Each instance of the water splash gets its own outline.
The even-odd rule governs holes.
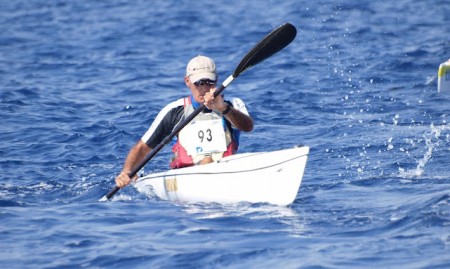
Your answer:
[[[426,149],[427,149],[422,158],[418,160],[417,166],[413,169],[409,170],[405,170],[404,168],[399,167],[399,175],[404,178],[409,178],[420,177],[424,173],[426,165],[432,156],[435,149],[440,147],[444,142],[448,143],[450,138],[450,134],[444,132],[450,130],[450,124],[437,126],[431,123],[430,127],[430,131],[424,134],[423,137],[426,145]]]

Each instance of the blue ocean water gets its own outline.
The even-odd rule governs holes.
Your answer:
[[[0,263],[3,268],[362,268],[450,268],[450,92],[437,93],[437,72],[439,64],[450,58],[450,5],[445,0],[427,1],[335,1],[258,1],[123,1],[2,0],[0,4]],[[149,197],[130,187],[121,190],[110,203],[97,200],[109,191],[129,149],[145,131],[163,105],[187,94],[183,79],[186,62],[199,53],[215,58],[222,80],[231,74],[243,56],[265,35],[285,21],[294,24],[299,32],[295,41],[283,51],[240,76],[226,90],[227,96],[237,96],[245,101],[256,125],[254,131],[241,137],[241,152],[271,151],[303,144],[311,147],[307,168],[295,202],[286,208],[265,204],[178,204]],[[170,153],[167,147],[146,165],[144,173],[166,170]]]

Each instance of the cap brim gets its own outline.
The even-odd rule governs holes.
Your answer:
[[[217,74],[209,72],[204,72],[206,73],[202,73],[194,74],[189,76],[192,82],[195,82],[203,79],[207,79],[215,81],[217,80]]]

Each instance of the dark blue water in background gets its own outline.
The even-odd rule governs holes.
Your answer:
[[[437,72],[439,64],[450,58],[450,6],[448,1],[296,1],[124,1],[0,0],[0,264],[5,268],[371,268],[450,268],[450,92],[437,93]],[[257,126],[252,133],[242,135],[241,152],[269,151],[304,144],[311,147],[307,168],[296,200],[290,207],[278,207],[265,204],[177,204],[145,196],[131,187],[121,190],[112,202],[101,203],[96,200],[109,191],[129,149],[145,131],[157,113],[165,104],[187,94],[183,79],[186,62],[199,53],[215,58],[222,80],[231,74],[243,56],[265,35],[285,21],[294,24],[299,32],[296,40],[283,51],[240,76],[226,90],[226,95],[240,97],[246,102]],[[143,173],[166,170],[170,154],[167,147],[148,163]]]

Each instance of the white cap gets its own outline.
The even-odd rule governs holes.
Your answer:
[[[200,56],[195,57],[191,59],[187,66],[186,71],[186,75],[190,78],[192,82],[195,82],[202,79],[209,79],[215,81],[217,80],[217,76],[216,67],[214,62],[211,58],[204,56],[198,55]]]

